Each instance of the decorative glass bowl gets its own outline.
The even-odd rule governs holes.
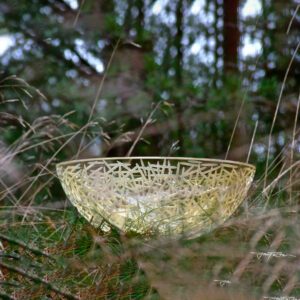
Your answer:
[[[184,234],[190,237],[198,235],[213,228],[228,219],[245,198],[255,172],[255,167],[249,164],[223,160],[188,158],[162,157],[120,157],[116,158],[102,158],[78,160],[63,162],[57,165],[57,172],[67,196],[79,212],[83,216],[94,226],[99,226],[108,222],[125,232],[133,231],[142,234],[175,235]]]

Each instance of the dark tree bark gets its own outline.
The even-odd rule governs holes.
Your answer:
[[[224,71],[224,80],[233,80],[238,74],[238,55],[240,39],[239,20],[239,0],[223,0],[223,49]],[[234,149],[250,142],[246,121],[246,107],[241,107],[242,103],[240,98],[237,93],[233,93],[230,95],[234,114],[239,119],[233,135],[233,139],[231,143],[227,158],[235,160],[246,160],[246,156],[245,153],[237,155]],[[238,93],[239,88],[237,83],[236,90]],[[242,110],[239,116],[239,109],[243,109]],[[238,84],[238,78],[236,78],[237,82]]]
[[[240,33],[238,24],[238,20],[239,0],[223,0],[223,7],[224,11],[223,15],[224,25],[224,31],[223,35],[224,35],[223,45],[224,57],[223,55],[224,63],[224,70],[225,74],[228,73],[232,73],[237,72],[238,68],[238,49],[239,45]]]
[[[176,74],[176,78],[177,84],[182,85],[182,70],[183,50],[182,46],[183,30],[183,0],[178,0],[176,8],[176,31],[177,31],[175,39],[175,45],[177,52],[175,63]]]

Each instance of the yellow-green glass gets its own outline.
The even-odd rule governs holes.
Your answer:
[[[172,234],[171,235],[183,234],[194,236],[211,229],[227,220],[245,198],[255,172],[255,167],[248,164],[229,161],[206,159],[162,157],[124,157],[120,158],[106,158],[79,160],[60,163],[57,167],[57,172],[67,196],[80,213],[94,226],[100,226],[105,220],[124,231],[133,231],[143,234],[155,233],[162,235]]]

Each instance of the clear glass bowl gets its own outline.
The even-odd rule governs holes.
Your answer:
[[[62,162],[57,165],[57,172],[67,196],[80,213],[94,226],[99,226],[106,222],[110,223],[125,232],[133,231],[142,234],[176,235],[183,234],[190,236],[198,235],[213,228],[228,219],[245,198],[254,176],[255,169],[253,165],[225,160],[167,157],[118,157],[114,158],[97,158]]]

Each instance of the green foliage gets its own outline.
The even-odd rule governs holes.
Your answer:
[[[299,89],[299,56],[291,59],[299,41],[297,18],[291,19],[296,6],[293,0],[283,2],[261,1],[262,10],[256,16],[240,17],[239,64],[227,72],[224,51],[234,44],[224,39],[224,1],[206,1],[199,12],[195,1],[178,0],[166,2],[160,8],[157,1],[97,1],[93,0],[77,1],[80,9],[74,9],[64,0],[0,1],[0,38],[10,37],[13,45],[0,56],[0,262],[0,298],[9,299],[178,299],[215,299],[215,294],[209,294],[210,288],[221,293],[221,299],[241,299],[240,292],[254,297],[281,296],[283,291],[300,298],[298,265],[299,233],[298,208],[299,200],[299,133],[296,113]],[[142,133],[132,155],[162,155],[224,158],[239,115],[228,158],[246,161],[255,122],[259,121],[250,160],[258,168],[254,186],[245,204],[227,224],[194,240],[144,239],[132,232],[126,235],[114,228],[107,232],[102,228],[93,228],[69,205],[54,171],[57,162],[79,157],[104,156],[124,156],[140,132]],[[247,44],[247,36],[261,45],[261,54],[246,56],[242,54],[243,44]],[[286,256],[257,259],[251,252],[263,253],[270,251],[283,252]],[[156,103],[161,103],[151,119],[147,119]],[[230,284],[221,287],[216,280],[231,280]],[[239,13],[246,2],[241,1],[237,8]],[[274,117],[279,100],[278,115]],[[239,109],[245,99],[240,115]]]
[[[270,77],[272,78],[263,78],[260,83],[258,92],[261,96],[266,98],[267,99],[271,99],[269,100],[275,101],[278,94],[279,84],[278,80],[274,77]]]

